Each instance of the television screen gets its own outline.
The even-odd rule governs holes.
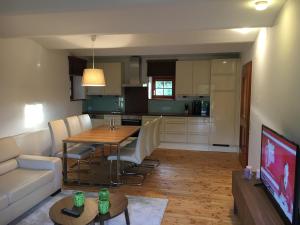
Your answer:
[[[277,203],[283,213],[288,219],[292,223],[293,223],[295,192],[296,170],[296,157],[298,146],[295,144],[289,141],[280,135],[268,128],[264,126],[262,128],[262,136],[261,145],[262,149],[261,158],[261,179],[263,183],[273,198]]]

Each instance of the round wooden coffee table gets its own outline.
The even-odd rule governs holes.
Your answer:
[[[84,210],[81,215],[77,218],[66,215],[61,212],[61,209],[66,208],[70,208],[70,210],[73,206],[73,198],[74,197],[70,196],[62,199],[56,202],[50,209],[49,213],[50,219],[55,223],[53,224],[70,225],[85,225],[93,223],[98,214],[98,207],[97,200],[94,198],[86,198],[85,203]]]
[[[100,224],[100,225],[104,225],[104,221],[109,220],[123,213],[124,211],[125,215],[126,223],[128,225],[130,225],[130,222],[129,215],[127,207],[128,207],[128,200],[126,196],[124,194],[120,193],[110,193],[110,209],[108,213],[104,215],[100,215],[99,213],[98,220]]]

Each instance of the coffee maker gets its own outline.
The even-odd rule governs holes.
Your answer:
[[[194,100],[192,103],[192,113],[193,115],[197,115],[205,117],[209,117],[210,113],[210,104],[209,100]]]

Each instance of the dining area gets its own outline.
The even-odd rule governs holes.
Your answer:
[[[93,127],[91,117],[87,114],[71,116],[64,119],[50,121],[48,124],[51,136],[52,146],[51,151],[53,156],[61,158],[63,167],[63,181],[65,185],[71,184],[74,185],[93,185],[107,187],[119,186],[123,184],[136,185],[141,186],[147,175],[151,174],[152,170],[159,166],[159,160],[151,158],[153,151],[160,145],[160,125],[162,118],[159,117],[147,122],[140,126],[122,125],[116,125],[113,118],[106,124]]]

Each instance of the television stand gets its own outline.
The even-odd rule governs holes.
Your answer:
[[[247,180],[243,178],[243,171],[233,171],[232,176],[232,192],[234,199],[234,213],[238,215],[243,225],[283,225],[285,224],[279,213],[276,209],[273,203],[262,186],[256,186],[255,183],[257,182],[254,177],[252,180]]]

